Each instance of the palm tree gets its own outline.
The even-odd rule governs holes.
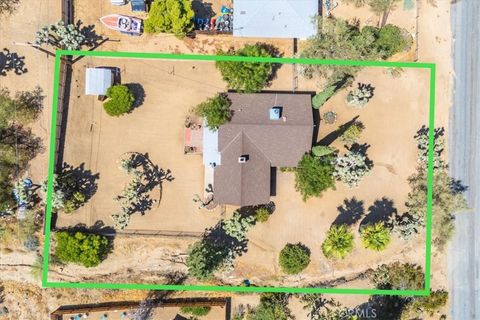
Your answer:
[[[322,245],[322,250],[326,258],[334,258],[343,259],[349,253],[353,250],[353,241],[354,237],[353,234],[345,224],[341,225],[332,225],[330,229],[327,233],[327,237]]]
[[[382,222],[377,222],[379,223],[371,224],[366,226],[361,229],[361,236],[363,244],[365,248],[370,249],[377,251],[385,250],[390,241],[390,233],[389,231]]]

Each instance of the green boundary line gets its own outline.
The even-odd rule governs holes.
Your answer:
[[[262,292],[307,293],[340,294],[382,295],[411,296],[425,296],[430,294],[431,260],[432,207],[433,183],[433,159],[435,112],[435,88],[436,66],[432,63],[376,61],[340,60],[326,60],[302,58],[287,58],[230,56],[186,54],[118,52],[83,51],[57,50],[55,58],[53,104],[51,122],[50,149],[49,158],[45,231],[44,255],[42,275],[42,286],[48,288],[110,289],[163,290],[194,291]],[[297,64],[332,65],[353,66],[390,67],[430,69],[429,112],[429,138],[427,184],[427,210],[426,229],[425,284],[424,290],[393,290],[371,289],[341,288],[257,287],[196,285],[163,285],[145,284],[54,282],[48,281],[48,272],[51,236],[52,201],[57,119],[60,72],[60,64],[62,56],[79,56],[102,57],[148,59],[188,60],[207,61],[265,62],[266,63]]]

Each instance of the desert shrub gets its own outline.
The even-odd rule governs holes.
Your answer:
[[[104,102],[104,108],[108,115],[113,116],[119,116],[129,112],[134,104],[135,98],[132,92],[127,86],[123,85],[114,85],[108,89],[106,94],[108,98],[108,100]]]
[[[105,258],[109,250],[109,242],[108,237],[80,232],[60,231],[55,233],[55,240],[56,244],[55,249],[55,255],[62,263],[73,263],[80,264],[86,267],[93,267],[99,265]]]
[[[317,157],[320,157],[332,154],[333,153],[336,151],[334,148],[327,146],[316,146],[312,147],[312,154]]]
[[[229,88],[239,91],[248,92],[257,92],[264,88],[268,83],[274,72],[273,65],[270,63],[256,62],[244,62],[216,61],[216,67],[220,72],[224,81],[227,82]],[[232,55],[252,57],[270,57],[272,49],[268,48],[262,44],[257,44],[253,45],[245,45],[242,49],[235,51],[231,50],[227,52],[219,51],[218,55]]]
[[[260,298],[260,304],[253,309],[251,313],[247,315],[247,320],[283,320],[294,319],[288,307],[288,301],[289,297],[287,294],[279,293],[263,293]]]
[[[384,250],[388,245],[390,241],[390,235],[389,231],[382,222],[377,222],[379,223],[371,224],[366,226],[361,229],[361,237],[364,247],[370,249],[377,251]]]
[[[30,251],[34,251],[38,248],[40,243],[39,242],[38,238],[34,235],[28,235],[25,240],[24,243],[25,250],[26,249]]]
[[[335,170],[334,171],[333,176],[337,179],[345,184],[351,188],[357,187],[359,183],[364,176],[370,172],[371,167],[366,156],[358,152],[349,150],[345,155],[336,157],[333,161]]]
[[[383,58],[388,58],[395,54],[403,51],[407,49],[411,45],[412,39],[407,37],[404,33],[400,28],[396,26],[391,24],[387,24],[381,28],[378,33],[378,38],[375,42],[375,45],[378,51],[381,52]]]
[[[62,210],[65,213],[72,213],[83,205],[87,200],[87,191],[81,184],[78,178],[74,173],[74,169],[65,167],[63,171],[58,174],[53,175],[52,209],[56,211]],[[42,185],[42,189],[46,194],[47,190],[48,182],[46,179]]]
[[[370,85],[363,84],[359,83],[357,88],[356,88],[348,93],[346,98],[347,102],[348,105],[360,108],[363,108],[369,101],[373,96],[373,87]]]
[[[146,33],[171,33],[178,37],[183,37],[189,32],[193,30],[193,22],[194,12],[192,8],[190,0],[154,0],[151,4],[151,6],[148,17],[144,22],[144,28]]]
[[[333,96],[337,89],[337,85],[330,85],[325,88],[319,93],[315,95],[312,99],[312,105],[314,109],[319,109],[324,104]]]
[[[27,125],[37,119],[43,107],[43,98],[44,98],[42,89],[38,87],[31,91],[25,91],[17,92],[13,98],[8,90],[8,89],[0,87],[0,128],[5,126],[14,121],[23,125]]]
[[[231,102],[226,95],[219,94],[198,105],[195,109],[195,113],[199,116],[204,117],[206,120],[207,127],[213,130],[216,130],[222,125],[231,119],[232,111],[230,110]]]
[[[263,223],[267,221],[269,219],[270,213],[267,208],[262,207],[255,210],[255,220],[258,222]]]
[[[333,179],[334,168],[332,164],[332,157],[328,155],[318,158],[312,155],[307,154],[302,157],[295,172],[295,188],[302,196],[304,201],[311,197],[320,196],[324,190],[334,187],[334,177]]]
[[[341,134],[339,139],[348,145],[350,145],[356,143],[359,138],[365,127],[364,126],[361,122],[358,121],[354,122],[355,123],[340,126],[339,130]]]
[[[81,49],[81,46],[86,43],[86,36],[82,33],[77,24],[71,24],[65,25],[64,21],[58,21],[57,23],[43,26],[41,28],[36,34],[35,45],[39,46],[44,43],[51,45],[57,48],[63,48],[67,50],[77,50]]]
[[[256,217],[251,216],[243,217],[240,213],[234,212],[233,216],[229,219],[225,220],[223,224],[223,229],[227,235],[235,239],[240,242],[244,241],[246,239],[246,235],[249,229],[252,227]]]
[[[190,275],[200,280],[206,280],[211,278],[216,271],[220,269],[223,265],[225,258],[223,254],[223,249],[216,246],[216,245],[205,239],[201,239],[203,240],[198,241],[191,246],[188,251],[188,256],[186,262],[187,267],[189,275]]]
[[[190,314],[194,316],[199,316],[199,317],[207,315],[211,310],[211,307],[207,306],[184,306],[186,307],[181,307],[181,313],[186,314]]]
[[[325,241],[322,244],[322,250],[325,257],[329,258],[333,258],[342,259],[353,250],[353,244],[354,237],[352,232],[348,229],[347,225],[332,225],[327,233]]]
[[[448,292],[441,290],[431,292],[429,296],[422,296],[416,297],[410,302],[402,313],[403,318],[408,318],[405,316],[409,315],[411,319],[421,314],[427,314],[431,316],[437,311],[446,305],[448,300]]]
[[[287,244],[281,251],[279,255],[279,263],[283,271],[288,274],[296,274],[302,271],[309,265],[310,261],[310,250],[305,246],[300,243],[295,244]]]
[[[324,120],[326,124],[334,124],[336,122],[337,118],[337,113],[333,111],[328,111],[324,113],[323,114],[322,119]]]
[[[373,283],[377,288],[382,289],[407,290],[419,290],[424,288],[425,276],[421,267],[413,264],[407,263],[394,262],[393,264],[379,266],[374,272],[371,279]]]

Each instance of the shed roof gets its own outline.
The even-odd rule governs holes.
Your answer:
[[[278,38],[293,38],[306,39],[316,34],[317,28],[313,17],[317,15],[319,11],[318,0],[235,0],[234,7],[233,32],[234,36],[243,37]]]
[[[108,88],[112,86],[113,82],[113,77],[112,70],[105,68],[86,68],[85,92],[86,95],[106,95]]]

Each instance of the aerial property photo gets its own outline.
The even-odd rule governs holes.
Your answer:
[[[0,320],[7,319],[176,319],[248,320],[389,319],[445,319],[451,304],[456,306],[454,319],[470,319],[459,305],[475,300],[470,293],[476,251],[472,235],[477,229],[470,212],[475,210],[475,143],[466,139],[475,129],[469,92],[475,85],[457,86],[457,82],[475,80],[462,62],[470,51],[452,57],[452,48],[462,46],[475,28],[450,30],[449,22],[469,25],[470,1],[408,0],[43,0],[33,3],[24,0],[0,1],[0,106]]]
[[[54,115],[57,125],[51,159],[55,165],[50,179],[51,233],[47,236],[53,260],[48,266],[48,281],[57,282],[124,283],[165,286],[182,284],[186,288],[199,285],[208,290],[210,286],[249,289],[272,288],[345,287],[330,281],[392,262],[427,268],[429,244],[425,236],[426,216],[410,214],[407,210],[413,201],[426,212],[429,126],[433,121],[433,103],[431,93],[433,66],[428,64],[348,62],[345,67],[329,60],[267,58],[273,48],[257,42],[218,56],[198,55],[138,54],[103,52],[67,52],[61,57],[73,59],[71,85]],[[357,276],[345,288],[374,289],[367,275]],[[156,265],[156,273],[120,275],[115,271],[124,268],[146,270]],[[335,72],[343,75],[328,82],[321,79],[323,72]],[[245,50],[260,52],[266,59],[241,56]],[[423,195],[411,191],[415,184],[424,185]],[[62,78],[61,61],[58,56],[57,81]],[[404,290],[424,290],[423,280],[421,286]],[[355,78],[345,72],[355,70]],[[326,89],[318,92],[319,83]]]

